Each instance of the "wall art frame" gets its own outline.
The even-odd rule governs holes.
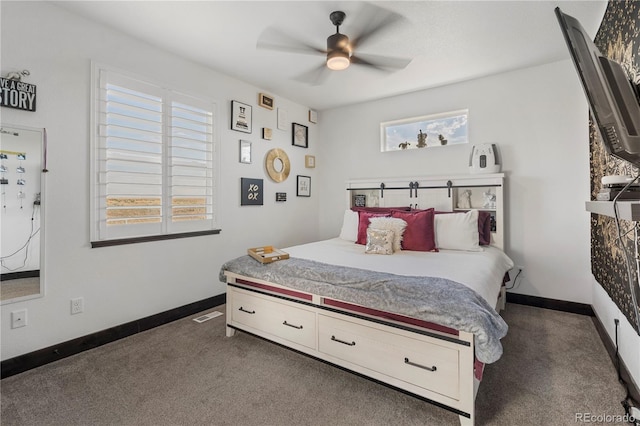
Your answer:
[[[267,109],[272,110],[274,109],[274,104],[275,102],[273,97],[264,93],[259,93],[258,98],[258,105]]]
[[[263,205],[263,179],[246,178],[242,177],[241,180],[241,206],[252,205]]]
[[[287,110],[286,110],[282,108],[277,108],[277,129],[282,130],[287,130],[288,114]]]
[[[299,197],[311,197],[311,177],[309,176],[297,175],[297,186],[296,195]]]
[[[315,168],[316,164],[315,156],[311,155],[305,155],[305,168]]]
[[[249,105],[238,101],[232,100],[231,103],[231,130],[239,131],[246,133],[252,133],[252,107]]]
[[[252,164],[252,142],[245,140],[239,140],[239,162],[245,164]]]
[[[292,125],[292,145],[304,148],[308,148],[308,127],[298,123],[293,122]]]

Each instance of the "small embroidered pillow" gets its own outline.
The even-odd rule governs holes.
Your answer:
[[[392,230],[394,233],[394,237],[393,248],[394,252],[402,250],[402,245],[403,235],[407,226],[407,222],[404,220],[399,218],[385,217],[375,217],[370,219],[370,223],[369,227],[378,229],[387,230]]]
[[[393,250],[394,232],[390,230],[386,230],[371,228],[367,228],[367,240],[365,248],[365,253],[370,254],[383,254],[388,255],[393,254]]]

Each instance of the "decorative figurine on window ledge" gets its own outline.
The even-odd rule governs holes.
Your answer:
[[[417,138],[418,141],[417,146],[418,148],[422,148],[427,146],[426,141],[428,135],[425,132],[424,134],[420,128]]]

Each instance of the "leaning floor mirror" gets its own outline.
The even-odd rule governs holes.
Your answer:
[[[1,234],[0,239],[0,261],[1,269],[0,293],[1,303],[5,304],[40,297],[44,294],[44,277],[42,273],[44,262],[43,250],[44,234],[44,197],[45,145],[44,129],[30,128],[6,124],[0,124],[0,188],[1,192],[0,217]]]

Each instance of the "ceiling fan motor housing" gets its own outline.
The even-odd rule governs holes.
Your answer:
[[[351,50],[349,44],[349,40],[348,36],[338,33],[337,33],[327,38],[327,66],[333,70],[341,70],[347,68],[350,62]]]
[[[332,35],[327,38],[327,50],[330,54],[333,51],[338,51],[345,52],[349,54],[351,53],[349,43],[349,37],[343,34],[337,33]]]

